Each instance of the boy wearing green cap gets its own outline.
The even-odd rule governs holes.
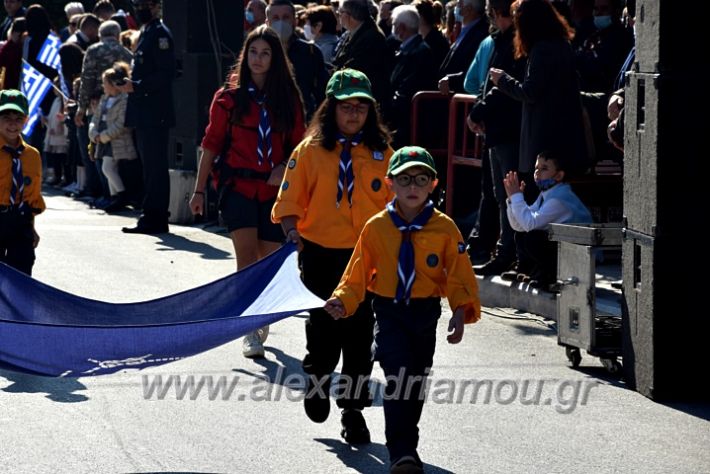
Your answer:
[[[28,100],[19,90],[1,90],[0,95],[0,261],[30,276],[35,257],[34,249],[40,240],[34,229],[34,216],[45,210],[45,204],[41,194],[41,159],[38,151],[24,142],[21,133],[28,116]]]
[[[397,150],[389,163],[386,182],[396,196],[384,210],[371,218],[364,227],[342,279],[324,308],[335,320],[349,317],[363,300],[366,290],[374,294],[375,331],[374,354],[388,379],[383,404],[385,415],[385,432],[391,464],[391,472],[422,472],[422,463],[417,453],[418,425],[424,402],[426,379],[432,366],[436,335],[436,325],[441,313],[440,299],[446,296],[453,311],[448,328],[451,333],[446,339],[453,345],[461,341],[465,323],[473,323],[480,319],[480,306],[476,279],[466,253],[464,241],[458,229],[451,219],[436,209],[429,197],[438,183],[434,160],[424,148],[410,146]]]

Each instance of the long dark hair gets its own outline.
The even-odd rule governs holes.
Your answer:
[[[332,97],[327,97],[321,104],[315,113],[306,134],[307,137],[311,137],[313,141],[330,151],[334,150],[336,145],[338,130],[336,118],[336,107],[339,101]],[[364,98],[359,98],[359,102],[370,104],[366,121],[362,129],[363,135],[363,143],[372,150],[383,151],[386,149],[391,141],[391,135],[389,131],[382,121],[378,110],[375,103]]]
[[[556,40],[563,39],[569,41],[574,37],[574,30],[548,0],[519,0],[512,6],[514,23],[516,29],[514,40],[515,58],[517,59],[528,56],[534,45],[540,40]]]
[[[272,127],[274,131],[281,132],[291,130],[295,127],[296,106],[303,108],[303,100],[294,78],[292,67],[286,56],[282,43],[274,30],[265,25],[261,25],[248,34],[238,60],[229,73],[225,90],[234,90],[236,95],[235,105],[231,119],[231,123],[240,123],[242,118],[248,113],[251,101],[248,90],[251,79],[251,74],[248,64],[248,51],[252,43],[259,39],[264,40],[271,48],[271,62],[263,89],[266,95],[266,103],[272,119]]]
[[[49,15],[43,6],[34,4],[28,7],[25,14],[28,35],[32,37],[34,41],[43,42],[50,32],[52,26]]]

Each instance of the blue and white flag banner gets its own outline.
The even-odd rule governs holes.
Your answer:
[[[60,69],[61,62],[59,54],[59,49],[61,45],[61,41],[57,35],[50,33],[47,37],[39,52],[37,58],[40,62],[49,66],[56,70]]]
[[[313,308],[322,307],[325,302],[305,289],[299,275],[295,245],[288,244],[266,258],[238,272],[203,286],[158,299],[138,303],[116,304],[87,299],[61,291],[37,281],[0,263],[0,363],[14,370],[52,376],[78,377],[107,374],[126,369],[140,369],[186,358],[224,344],[266,325]]]
[[[61,58],[59,54],[59,49],[61,45],[61,40],[56,34],[50,33],[45,40],[43,45],[40,50],[37,58],[41,63],[45,64],[54,69],[58,72],[60,79],[60,88],[62,92],[67,98],[72,96],[64,79],[61,67]]]
[[[29,106],[28,109],[28,120],[23,129],[22,134],[27,137],[31,134],[39,118],[40,110],[40,105],[48,91],[52,88],[52,84],[49,79],[34,68],[27,62],[23,60],[22,83],[22,92],[27,97]]]

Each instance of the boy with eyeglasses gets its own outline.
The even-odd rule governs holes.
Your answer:
[[[352,314],[364,298],[366,290],[374,294],[373,307],[376,319],[374,353],[388,379],[383,400],[386,427],[385,432],[391,464],[391,472],[422,472],[422,463],[417,453],[418,425],[424,402],[426,380],[433,362],[437,322],[441,313],[441,297],[447,297],[453,313],[448,326],[448,342],[455,345],[462,340],[465,323],[474,323],[480,319],[480,306],[476,278],[467,256],[462,236],[453,221],[435,208],[429,197],[438,183],[434,160],[424,148],[412,146],[399,149],[390,160],[386,182],[396,196],[384,210],[372,217],[364,227],[342,279],[324,308],[335,319],[345,318]]]

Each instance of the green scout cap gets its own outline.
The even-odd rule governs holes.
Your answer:
[[[28,115],[28,103],[27,99],[20,91],[9,89],[0,91],[0,112],[8,111],[8,110],[20,113],[24,115]]]
[[[344,69],[335,72],[328,82],[326,89],[326,96],[333,97],[338,100],[345,100],[353,98],[364,98],[374,102],[376,101],[372,95],[370,81],[364,73],[353,69]]]
[[[436,178],[437,174],[434,159],[428,151],[421,147],[415,146],[405,146],[394,153],[390,160],[387,173],[390,176],[395,176],[408,169],[416,166],[427,168],[433,173]]]

